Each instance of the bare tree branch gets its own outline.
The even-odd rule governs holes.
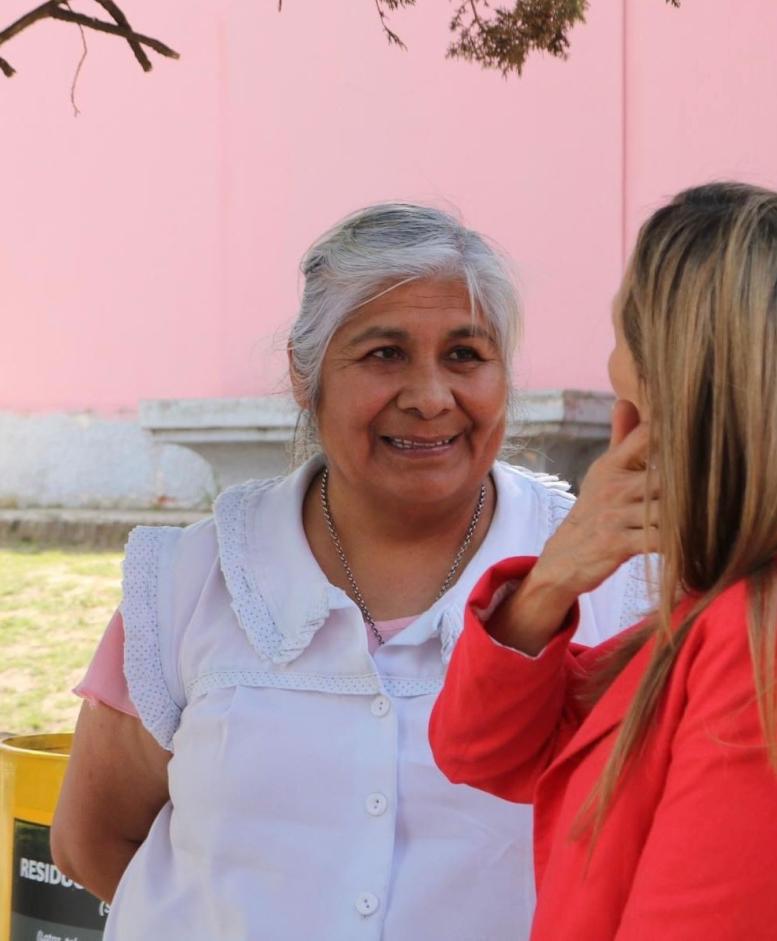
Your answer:
[[[52,10],[58,6],[58,3],[54,0],[54,2],[47,2],[25,14],[0,33],[0,45],[9,40],[36,22],[52,15]]]
[[[130,23],[125,15],[118,5],[112,0],[95,0],[114,20],[118,24],[127,28],[131,29]],[[152,65],[140,43],[129,39],[129,44],[137,60],[144,71],[151,71]]]
[[[178,59],[180,54],[155,38],[139,33],[132,29],[124,13],[114,0],[95,0],[113,18],[114,22],[107,22],[97,18],[73,11],[67,7],[66,0],[49,0],[30,11],[0,32],[0,45],[4,44],[35,23],[43,19],[53,19],[76,24],[81,28],[85,28],[118,36],[127,41],[140,65],[146,72],[151,70],[152,64],[143,47],[145,46],[166,57]],[[6,59],[0,59],[0,68],[7,77],[11,77],[16,72]]]
[[[107,22],[79,13],[74,13],[55,4],[55,11],[50,15],[55,19],[80,24],[91,29],[119,36],[131,42],[135,42],[147,46],[163,56],[178,59],[181,55],[157,39],[136,32],[130,28]]]
[[[76,100],[76,94],[78,83],[82,69],[88,54],[88,47],[84,27],[79,25],[79,31],[82,43],[82,53],[75,70],[71,85],[70,94],[71,105],[73,106],[74,117],[78,117],[81,113]],[[67,6],[71,10],[69,0],[65,0]]]

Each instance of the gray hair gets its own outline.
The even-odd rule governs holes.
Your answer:
[[[520,329],[520,308],[510,266],[504,254],[473,229],[468,229],[451,214],[432,207],[398,202],[373,205],[346,217],[317,240],[306,253],[301,262],[304,289],[298,315],[289,335],[289,349],[298,387],[309,406],[311,420],[319,399],[322,362],[329,344],[336,331],[365,304],[402,283],[425,278],[447,278],[461,281],[468,289],[472,311],[480,310],[494,332],[508,376]]]

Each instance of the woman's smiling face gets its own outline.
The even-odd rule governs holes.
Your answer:
[[[334,334],[323,361],[317,419],[322,446],[331,468],[345,484],[380,499],[412,505],[456,499],[468,500],[486,476],[500,448],[504,432],[509,379],[494,333],[482,315],[472,316],[468,291],[462,282],[445,280],[418,280],[396,287],[366,304]]]

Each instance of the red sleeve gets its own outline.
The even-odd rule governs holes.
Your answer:
[[[123,668],[124,648],[124,627],[120,610],[116,610],[110,621],[84,677],[72,692],[92,703],[100,702],[126,714],[137,717],[138,713],[131,700]]]
[[[565,625],[535,659],[498,643],[490,637],[480,618],[488,609],[497,591],[510,581],[524,579],[536,561],[533,556],[505,560],[485,572],[471,594],[465,610],[465,627],[454,651],[442,691],[432,711],[429,733],[432,750],[438,766],[452,783],[465,783],[514,802],[531,803],[536,780],[581,722],[579,712],[567,708],[570,684],[576,675],[575,652],[569,645],[579,619],[577,605],[571,610]]]
[[[742,591],[709,609],[701,618],[701,641],[685,685],[683,715],[673,740],[672,760],[662,796],[635,877],[615,941],[640,941],[647,938],[669,938],[673,941],[695,941],[706,938],[723,941],[769,941],[777,936],[777,775],[769,763],[757,706]]]

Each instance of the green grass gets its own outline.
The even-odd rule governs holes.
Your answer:
[[[72,730],[81,703],[70,691],[81,678],[108,621],[120,600],[120,552],[88,552],[20,546],[0,549],[0,730],[19,734]]]

